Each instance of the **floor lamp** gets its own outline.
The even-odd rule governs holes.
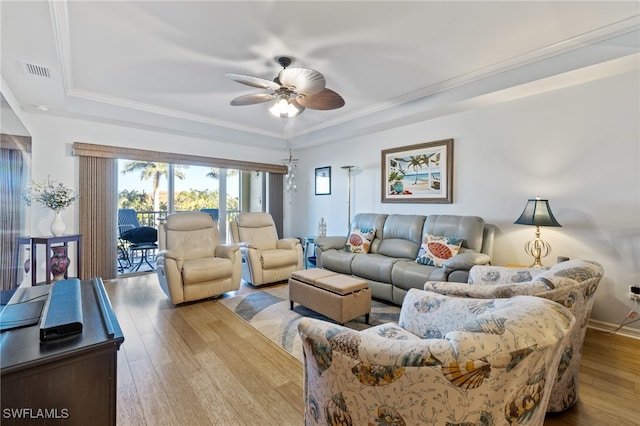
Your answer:
[[[348,184],[347,188],[348,194],[347,206],[348,210],[347,219],[348,217],[347,228],[347,234],[349,234],[350,230],[350,220],[351,214],[350,210],[351,200],[351,179],[352,171],[358,168],[355,166],[350,165],[348,166],[341,166],[341,168],[346,170],[348,174]]]

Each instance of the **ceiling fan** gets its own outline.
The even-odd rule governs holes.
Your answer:
[[[306,68],[288,68],[292,61],[291,57],[281,56],[275,59],[283,68],[276,78],[272,81],[256,77],[226,72],[225,76],[239,83],[258,88],[271,90],[271,93],[260,93],[244,95],[235,98],[229,103],[233,106],[241,106],[267,102],[276,99],[275,103],[270,109],[271,114],[284,118],[291,118],[297,116],[306,108],[318,110],[330,110],[342,107],[345,103],[344,99],[337,93],[327,88],[325,78],[320,72]]]

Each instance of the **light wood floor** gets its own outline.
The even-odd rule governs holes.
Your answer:
[[[118,354],[118,371],[117,420],[120,425],[303,425],[302,380],[303,372],[301,363],[252,328],[215,300],[210,300],[176,308],[171,306],[160,289],[155,274],[146,274],[109,281],[105,285],[126,339]],[[567,412],[547,416],[544,426],[570,426],[640,425],[640,341],[589,329],[584,346],[580,382],[580,401]],[[247,291],[244,285],[240,292]]]

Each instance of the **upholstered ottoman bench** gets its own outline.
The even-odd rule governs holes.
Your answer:
[[[341,324],[363,315],[367,324],[369,323],[369,316],[371,309],[371,293],[366,280],[356,278],[317,268],[295,271],[289,279],[289,289],[290,309],[294,308],[294,302],[313,310]]]

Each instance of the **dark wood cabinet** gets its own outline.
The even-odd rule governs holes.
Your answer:
[[[61,424],[70,425],[116,425],[117,351],[125,340],[100,278],[81,281],[83,320],[83,330],[80,334],[44,343],[40,342],[40,327],[36,325],[7,331],[0,334],[1,392],[0,424],[7,425]],[[19,288],[10,303],[21,303],[38,296],[45,297],[52,285]]]

